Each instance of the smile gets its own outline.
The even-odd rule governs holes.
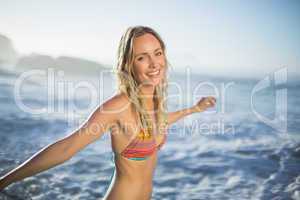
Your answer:
[[[156,71],[150,73],[146,73],[148,74],[146,75],[153,76],[159,75],[160,71],[161,70],[156,70]]]

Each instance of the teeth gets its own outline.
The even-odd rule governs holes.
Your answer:
[[[148,75],[153,76],[154,75],[158,75],[160,71],[161,70],[157,70],[157,71],[150,73],[148,73]]]

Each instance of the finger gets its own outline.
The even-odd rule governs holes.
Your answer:
[[[214,106],[215,104],[214,100],[212,98],[210,101],[210,105]]]
[[[212,100],[215,104],[216,101],[216,98],[214,97],[213,96]]]
[[[210,96],[210,100],[214,101],[215,102],[216,102],[216,98],[214,96]]]
[[[211,106],[211,102],[210,101],[206,101],[205,104],[209,106],[210,104]]]
[[[209,106],[211,105],[211,103],[209,97],[206,97],[205,100],[205,104]]]
[[[216,98],[214,96],[213,99],[214,103],[216,103]]]
[[[216,99],[214,97],[210,96],[209,100],[211,100],[209,101],[213,103],[211,104],[215,104],[216,103]]]

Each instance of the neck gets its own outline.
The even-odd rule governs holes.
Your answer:
[[[147,110],[153,110],[153,100],[155,87],[153,86],[145,86],[140,89],[140,94],[145,105]]]

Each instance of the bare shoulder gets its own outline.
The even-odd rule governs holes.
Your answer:
[[[128,98],[127,98],[125,94],[117,94],[107,100],[96,108],[89,118],[88,122],[101,122],[103,123],[107,122],[112,123],[117,122],[120,117],[122,117],[122,114],[127,113],[130,107],[130,102]]]
[[[130,106],[130,102],[128,97],[124,93],[120,93],[113,96],[113,97],[109,99],[105,102],[99,107],[103,112],[112,113],[120,114],[128,110]]]
[[[69,155],[73,155],[77,152],[82,149],[87,145],[91,143],[99,138],[112,127],[119,122],[122,117],[123,119],[125,115],[121,113],[126,113],[129,107],[129,99],[125,95],[121,94],[117,94],[111,98],[106,101],[101,105],[91,114],[83,125],[79,129],[68,136],[64,139],[67,141],[69,147],[68,148]]]

